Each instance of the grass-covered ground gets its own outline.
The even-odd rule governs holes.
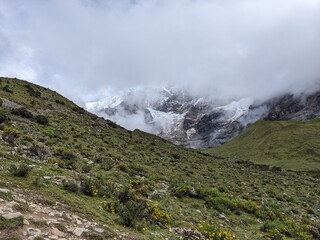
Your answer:
[[[247,129],[235,139],[216,149],[210,150],[208,151],[218,156],[219,156],[237,159],[249,160],[256,163],[279,167],[286,170],[305,171],[320,171],[320,119],[302,122],[292,121],[273,122],[269,121],[261,121],[254,124]]]
[[[11,188],[20,187],[49,203],[58,201],[65,204],[70,210],[106,225],[106,233],[101,238],[115,237],[116,230],[128,232],[132,239],[208,239],[287,239],[319,239],[320,200],[319,176],[313,173],[286,171],[252,163],[231,155],[232,159],[223,158],[196,150],[183,149],[155,136],[139,131],[128,131],[109,121],[104,120],[88,113],[60,95],[49,90],[20,80],[1,78],[0,95],[2,102],[0,109],[1,132],[0,159],[1,164],[0,179],[0,186]],[[43,176],[64,177],[65,181],[53,181]]]

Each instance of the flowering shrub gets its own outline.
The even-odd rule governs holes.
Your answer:
[[[229,231],[223,231],[219,228],[213,225],[213,224],[208,223],[203,225],[199,224],[197,229],[196,230],[200,232],[203,236],[210,240],[237,240],[237,239],[233,233]]]
[[[118,163],[116,166],[117,169],[123,172],[128,172],[128,165],[126,163],[120,162],[122,163]]]
[[[306,222],[300,222],[296,220],[288,219],[278,219],[274,220],[270,220],[265,222],[260,229],[261,231],[266,232],[266,237],[271,240],[281,240],[292,239],[290,238],[305,240],[320,239],[319,228],[316,227],[311,225]]]
[[[139,180],[134,180],[130,181],[129,185],[129,189],[135,192],[136,193],[141,194],[143,196],[147,197],[154,189],[154,188],[149,182],[148,184],[145,180],[137,179]]]
[[[279,221],[280,220],[277,220],[273,221],[269,221],[265,222],[263,226],[261,228],[262,231],[267,232],[271,232],[283,234],[287,236],[291,236],[294,229],[294,226],[291,224]]]
[[[189,185],[185,184],[174,184],[171,188],[171,194],[176,197],[180,198],[182,197],[186,197],[191,195],[192,189]]]
[[[99,189],[96,185],[94,181],[90,178],[88,178],[84,179],[81,183],[81,192],[86,195],[88,196],[92,196],[93,197],[97,196]]]
[[[48,161],[49,163],[57,165],[62,168],[64,168],[66,166],[66,162],[64,160],[55,158],[49,158]]]
[[[15,141],[19,138],[20,134],[20,132],[16,129],[12,127],[5,127],[4,131],[2,135],[2,138],[3,140],[11,145],[14,145]]]
[[[158,202],[154,202],[147,206],[149,216],[149,220],[153,223],[158,225],[164,228],[169,228],[170,224],[171,217],[170,214],[160,208]]]
[[[117,211],[118,206],[119,208],[119,202],[114,200],[108,199],[103,203],[103,207],[110,213],[115,214]]]

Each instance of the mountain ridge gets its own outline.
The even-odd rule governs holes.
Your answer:
[[[112,97],[112,101],[104,100],[87,104],[85,109],[100,116],[117,121],[122,125],[126,126],[126,121],[128,121],[136,115],[140,116],[140,122],[136,124],[145,128],[145,130],[158,135],[177,144],[185,147],[200,148],[210,148],[219,146],[231,140],[237,136],[248,126],[260,120],[280,121],[285,120],[297,120],[302,121],[320,117],[320,91],[309,94],[287,94],[269,99],[261,103],[257,103],[252,99],[248,98],[244,98],[237,101],[221,102],[201,97],[195,97],[181,90],[173,89],[142,89],[125,92],[120,96]],[[156,93],[149,93],[145,93],[149,91]]]

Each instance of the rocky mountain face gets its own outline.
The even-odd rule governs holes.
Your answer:
[[[127,122],[131,123],[136,116],[140,116],[140,121],[138,125],[143,130],[156,134],[175,143],[186,147],[199,148],[207,148],[216,147],[229,141],[240,134],[248,125],[260,120],[270,120],[274,121],[289,120],[306,120],[320,117],[320,91],[310,95],[303,94],[295,95],[289,94],[258,104],[252,99],[247,98],[228,102],[215,101],[211,99],[202,97],[195,97],[181,90],[164,88],[162,89],[135,89],[127,91],[120,95],[106,98],[96,102],[91,102],[86,105],[87,110],[99,115],[117,122],[125,127]]]
[[[270,100],[264,104],[269,108],[268,114],[265,119],[268,120],[279,120],[277,121],[286,120],[298,120],[298,121],[314,119],[320,117],[320,91],[319,91],[309,95],[302,94],[298,95],[291,95],[293,94],[283,96],[275,99]]]

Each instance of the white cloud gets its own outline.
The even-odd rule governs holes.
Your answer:
[[[37,1],[12,0],[0,2],[0,75],[9,75],[27,79],[54,89],[80,103],[103,95],[107,89],[119,89],[147,85],[170,85],[186,87],[197,93],[206,94],[225,99],[244,97],[264,98],[287,91],[303,91],[320,87],[320,2],[316,0],[236,0],[161,0],[115,0],[95,1],[59,0]]]

